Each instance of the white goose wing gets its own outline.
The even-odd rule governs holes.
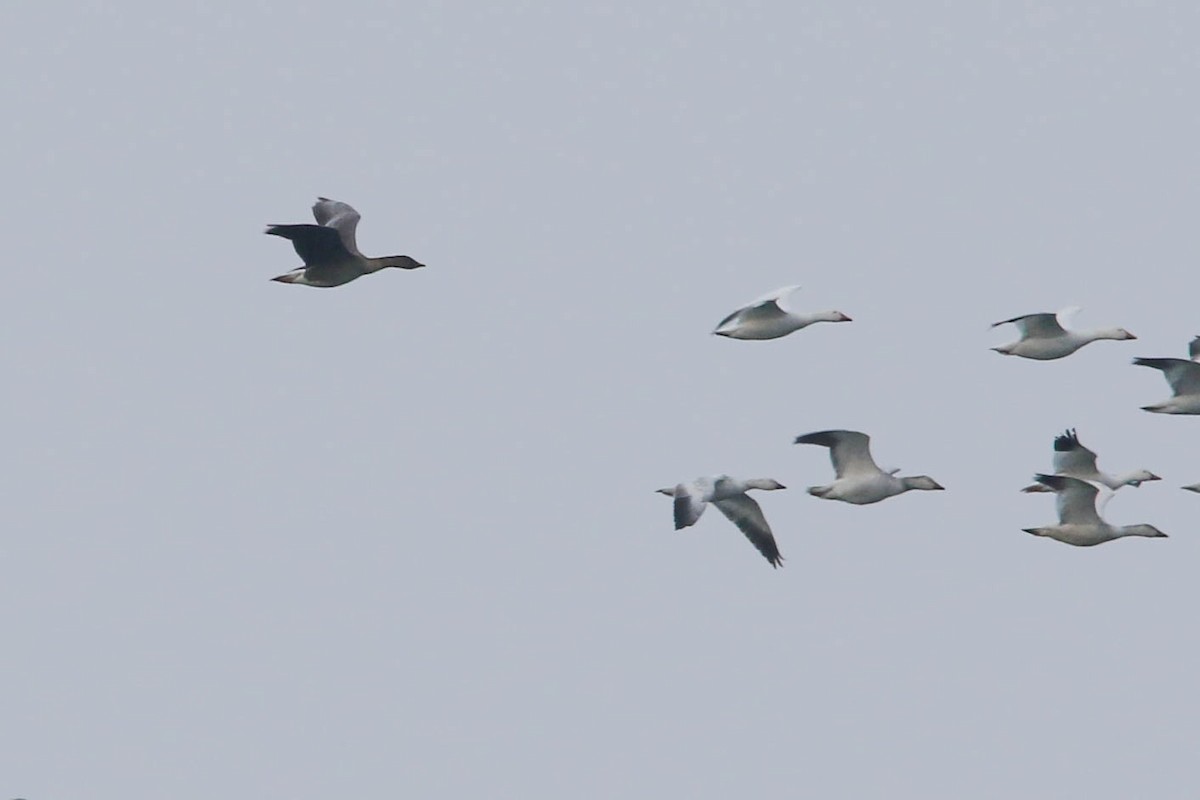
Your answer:
[[[814,444],[830,448],[830,457],[838,479],[853,475],[871,474],[882,472],[871,456],[869,449],[869,436],[858,431],[842,430],[828,430],[803,435],[796,438],[795,444]]]
[[[762,296],[734,311],[718,323],[717,328],[719,329],[735,321],[749,323],[773,320],[787,313],[782,304],[785,298],[801,287],[797,285],[782,288]]]
[[[1053,468],[1056,473],[1078,475],[1093,475],[1097,473],[1097,457],[1096,453],[1080,443],[1075,430],[1071,428],[1055,438],[1054,445]]]
[[[1020,316],[994,323],[991,327],[1012,323],[1016,326],[1023,339],[1046,338],[1054,338],[1065,335],[1067,331],[1065,326],[1071,317],[1081,309],[1075,305],[1061,310],[1055,313],[1039,313]]]
[[[1056,494],[1056,503],[1060,524],[1095,525],[1102,523],[1097,507],[1098,487],[1090,482],[1067,476],[1057,475],[1052,476],[1040,474],[1035,476],[1036,480],[1052,489]]]
[[[346,248],[353,254],[360,255],[356,245],[356,228],[361,218],[359,213],[347,203],[319,197],[317,202],[313,205],[312,210],[314,217],[319,225],[333,228],[337,230]]]
[[[1133,363],[1137,365],[1150,367],[1162,371],[1175,396],[1200,394],[1200,362],[1174,358],[1134,358]]]
[[[746,537],[765,558],[776,568],[780,565],[782,558],[772,532],[758,503],[746,494],[739,494],[713,503]]]
[[[747,308],[766,303],[773,303],[777,306],[782,307],[786,299],[802,287],[799,285],[792,285],[775,290],[756,298],[745,306]]]

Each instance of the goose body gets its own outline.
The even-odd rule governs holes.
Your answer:
[[[786,299],[801,287],[789,286],[767,294],[736,310],[721,321],[713,333],[724,337],[747,340],[765,340],[779,338],[818,322],[847,322],[852,320],[840,311],[827,311],[811,313],[796,313],[787,308]]]
[[[991,349],[1005,355],[1013,355],[1035,360],[1054,360],[1068,356],[1089,343],[1105,339],[1120,340],[1130,340],[1138,338],[1123,328],[1114,328],[1089,331],[1073,331],[1066,328],[1066,322],[1080,309],[1073,307],[1054,313],[1039,313],[1020,316],[994,323],[991,327],[1014,323],[1022,337],[1018,341]]]
[[[1097,507],[1097,500],[1100,490],[1099,485],[1068,476],[1038,474],[1035,479],[1055,492],[1059,524],[1051,526],[1023,529],[1027,533],[1052,539],[1068,544],[1082,547],[1098,545],[1119,538],[1138,536],[1153,538],[1166,538],[1166,534],[1151,525],[1143,524],[1115,526],[1103,520]],[[1102,507],[1111,496],[1111,491],[1101,501]]]
[[[797,436],[795,444],[811,444],[828,447],[837,479],[830,485],[808,487],[808,493],[823,499],[836,500],[858,505],[875,503],[910,490],[940,490],[944,488],[928,476],[896,476],[896,470],[885,472],[877,466],[869,451],[869,436],[861,432],[845,430],[828,430]]]
[[[1148,470],[1139,470],[1116,476],[1100,471],[1097,466],[1097,457],[1096,453],[1080,443],[1075,430],[1071,429],[1056,437],[1054,443],[1053,469],[1055,474],[1064,475],[1098,483],[1114,491],[1125,485],[1140,487],[1142,482],[1162,480],[1161,478]],[[1023,492],[1049,492],[1054,490],[1043,483],[1035,483],[1022,489]]]
[[[318,224],[271,225],[264,232],[290,240],[305,266],[271,279],[275,281],[325,288],[339,286],[365,275],[387,267],[413,269],[425,266],[408,256],[365,257],[357,248],[355,234],[360,215],[349,204],[320,197],[311,209]]]
[[[1142,407],[1143,410],[1154,413],[1200,415],[1200,362],[1176,358],[1134,358],[1133,364],[1157,369],[1161,371],[1173,391],[1173,396],[1165,400]],[[1192,351],[1195,352],[1196,342],[1192,342]]]
[[[785,489],[782,484],[772,479],[753,479],[739,480],[726,475],[701,478],[657,491],[674,499],[674,524],[676,530],[695,525],[709,503],[715,505],[746,537],[773,567],[778,567],[783,560],[769,525],[758,503],[746,493],[751,489],[766,490]]]

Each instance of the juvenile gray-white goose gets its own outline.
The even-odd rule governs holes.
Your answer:
[[[994,323],[991,327],[1012,323],[1016,326],[1022,337],[1018,341],[990,349],[1005,355],[1013,355],[1036,360],[1053,360],[1068,356],[1089,343],[1105,339],[1118,340],[1132,340],[1138,338],[1123,328],[1112,328],[1089,331],[1073,331],[1066,328],[1067,322],[1080,308],[1070,307],[1055,313],[1039,313],[1020,316]]]
[[[291,240],[295,250],[306,265],[271,280],[323,288],[339,286],[362,276],[389,267],[415,269],[425,266],[408,256],[365,257],[357,248],[355,234],[360,217],[358,212],[346,203],[320,197],[311,209],[318,224],[271,225],[264,232]]]
[[[1103,520],[1097,508],[1099,485],[1068,476],[1037,474],[1034,479],[1056,492],[1056,503],[1059,520],[1057,525],[1023,529],[1027,533],[1052,539],[1075,546],[1093,546],[1119,538],[1134,536],[1164,538],[1168,535],[1149,524],[1114,526]],[[1102,506],[1113,494],[1107,490],[1101,501]]]
[[[1140,407],[1144,410],[1153,413],[1200,415],[1200,362],[1176,358],[1138,358],[1133,359],[1133,364],[1157,369],[1161,371],[1173,391],[1173,396],[1160,402]],[[1189,345],[1189,351],[1194,357],[1199,351],[1196,339]]]
[[[849,322],[851,318],[839,311],[826,311],[811,313],[797,313],[787,308],[786,299],[801,287],[789,286],[764,295],[730,314],[719,323],[713,334],[730,338],[748,340],[765,340],[779,338],[818,322]]]
[[[915,476],[897,477],[898,469],[886,473],[877,466],[869,451],[869,436],[858,431],[842,430],[828,430],[797,436],[795,444],[811,444],[828,447],[837,479],[831,485],[807,487],[808,493],[822,499],[837,500],[858,505],[871,504],[910,490],[941,490],[945,488],[928,476]]]
[[[1075,430],[1071,428],[1055,438],[1054,443],[1053,469],[1055,474],[1070,476],[1084,480],[1097,482],[1114,491],[1125,485],[1140,487],[1142,482],[1162,480],[1161,478],[1148,470],[1138,470],[1125,474],[1113,476],[1099,470],[1097,466],[1097,457],[1096,453],[1080,443]],[[1054,490],[1042,483],[1035,483],[1022,489],[1023,492],[1049,492]]]
[[[784,485],[772,479],[753,479],[739,480],[726,475],[699,478],[690,483],[680,483],[674,487],[655,490],[674,499],[674,524],[676,531],[696,523],[709,503],[715,505],[746,537],[776,569],[783,560],[769,525],[758,503],[746,493],[751,489],[768,490],[785,489]]]

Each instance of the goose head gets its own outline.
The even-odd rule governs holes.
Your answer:
[[[1135,487],[1139,487],[1143,482],[1158,481],[1162,478],[1147,470],[1138,470],[1130,475],[1126,482]]]
[[[783,484],[776,480],[772,479],[752,479],[745,481],[747,488],[766,490],[777,490],[787,488]]]
[[[1139,524],[1122,527],[1121,531],[1124,536],[1140,536],[1152,538],[1167,538],[1168,535],[1152,525],[1146,524]]]
[[[913,476],[901,478],[906,490],[943,490],[945,488],[928,476],[920,475],[922,476]]]

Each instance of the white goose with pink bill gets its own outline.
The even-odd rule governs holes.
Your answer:
[[[1057,525],[1023,529],[1032,535],[1049,538],[1074,546],[1085,547],[1098,545],[1118,538],[1131,537],[1166,538],[1167,534],[1149,524],[1138,524],[1122,526],[1111,525],[1101,517],[1100,511],[1114,493],[1098,484],[1063,475],[1053,475],[1037,474],[1034,479],[1056,492],[1056,503],[1059,520]],[[1097,508],[1097,501],[1101,488],[1105,493]]]
[[[1109,328],[1090,331],[1079,331],[1069,330],[1066,325],[1070,318],[1081,309],[1077,307],[1069,307],[1054,313],[1041,313],[1029,314],[1000,321],[992,324],[992,328],[1007,324],[1014,324],[1022,336],[1018,341],[990,349],[1005,355],[1012,355],[1035,360],[1054,360],[1070,355],[1089,343],[1101,340],[1132,340],[1138,338],[1123,328]]]
[[[680,483],[674,487],[655,490],[674,499],[674,524],[676,531],[697,523],[708,503],[716,506],[746,537],[773,567],[778,567],[783,560],[772,532],[758,503],[746,493],[750,490],[784,490],[784,485],[773,479],[753,479],[739,480],[726,475],[699,478],[690,483]]]
[[[830,456],[837,478],[833,483],[825,486],[812,486],[807,489],[809,494],[823,499],[838,500],[857,505],[871,504],[911,490],[944,490],[942,486],[928,476],[897,476],[898,470],[884,471],[878,467],[871,455],[869,447],[870,437],[862,432],[847,430],[826,430],[799,436],[794,440],[796,444],[812,444],[829,448]]]
[[[1068,476],[1099,483],[1114,491],[1124,486],[1140,487],[1143,482],[1162,480],[1150,471],[1142,469],[1119,475],[1110,475],[1098,469],[1096,453],[1080,443],[1075,430],[1070,429],[1055,438],[1053,445],[1054,453],[1052,462],[1054,474]],[[1054,490],[1043,483],[1035,483],[1025,487],[1021,491],[1029,493],[1038,492],[1050,492]]]
[[[747,340],[766,340],[779,338],[819,322],[850,322],[851,318],[839,311],[825,311],[809,313],[791,311],[786,300],[801,287],[789,286],[766,294],[730,314],[721,321],[712,333],[729,338]]]

